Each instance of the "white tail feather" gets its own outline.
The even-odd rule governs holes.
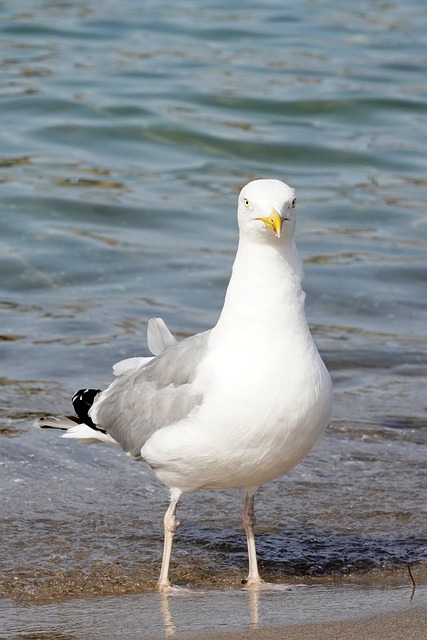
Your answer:
[[[147,330],[147,341],[148,347],[153,356],[157,356],[168,348],[175,345],[177,341],[168,328],[162,318],[157,317],[149,319]],[[139,367],[143,366],[152,360],[152,357],[133,357],[122,360],[113,365],[113,372],[116,377],[126,373],[130,373]]]
[[[60,437],[69,438],[73,438],[84,444],[100,443],[117,444],[115,440],[108,434],[94,429],[85,424],[79,424],[65,416],[48,416],[38,419],[34,424],[34,426],[45,428],[51,428],[63,430],[66,432]]]
[[[149,350],[155,355],[158,355],[168,348],[175,345],[177,341],[168,328],[162,318],[157,317],[149,320],[147,331],[147,341]]]
[[[110,435],[101,431],[97,431],[85,424],[73,424],[75,425],[68,430],[60,437],[77,439],[80,443],[85,444],[103,443],[112,444],[118,444]]]

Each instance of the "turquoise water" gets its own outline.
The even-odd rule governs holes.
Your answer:
[[[153,588],[159,565],[162,519],[168,496],[149,471],[113,449],[82,447],[30,428],[34,418],[49,412],[70,412],[70,397],[78,387],[106,385],[115,361],[145,352],[146,323],[151,316],[162,316],[178,338],[207,329],[217,321],[236,246],[235,200],[241,187],[255,177],[281,178],[298,190],[297,244],[304,259],[308,318],[321,352],[332,374],[336,393],[333,423],[319,448],[293,472],[263,488],[258,501],[258,543],[264,576],[271,579],[324,580],[395,574],[406,580],[406,564],[425,577],[426,328],[427,324],[427,161],[426,60],[427,9],[422,1],[338,3],[304,0],[294,5],[272,1],[244,3],[86,0],[65,2],[9,1],[0,5],[1,232],[0,237],[1,478],[3,556],[0,593],[30,602],[66,596],[130,593]],[[187,496],[180,512],[182,527],[177,534],[172,575],[178,583],[236,585],[246,573],[246,550],[238,514],[242,500],[236,491]]]

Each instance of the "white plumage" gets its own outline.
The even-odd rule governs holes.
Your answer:
[[[165,485],[171,489],[171,503],[165,517],[165,545],[159,587],[170,588],[168,572],[173,534],[178,524],[175,516],[176,506],[182,493],[204,488],[211,489],[242,487],[246,494],[243,518],[248,541],[249,567],[248,585],[263,585],[257,566],[253,532],[254,520],[254,494],[260,485],[288,471],[308,454],[331,418],[332,387],[329,375],[319,355],[309,330],[304,311],[305,294],[302,289],[302,264],[293,239],[295,224],[295,195],[293,189],[278,180],[259,180],[248,184],[240,193],[238,205],[239,245],[222,312],[216,326],[211,330],[177,343],[161,319],[151,320],[148,330],[148,343],[154,357],[131,358],[114,365],[115,379],[108,389],[96,396],[85,424],[72,424],[65,435],[88,441],[116,442],[134,458],[146,461]],[[47,418],[42,426],[53,426]],[[90,424],[102,430],[94,431]]]

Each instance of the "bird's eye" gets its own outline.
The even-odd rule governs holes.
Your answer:
[[[243,199],[244,205],[247,208],[249,208],[249,200],[246,198]]]
[[[291,204],[291,207],[294,208],[296,207],[296,197],[294,197]]]

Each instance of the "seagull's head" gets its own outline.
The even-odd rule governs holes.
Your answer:
[[[271,243],[284,242],[293,236],[296,219],[295,213],[296,201],[295,191],[282,181],[271,179],[263,179],[250,182],[240,192],[238,203],[238,223],[241,236],[248,237],[256,241],[266,241]]]

